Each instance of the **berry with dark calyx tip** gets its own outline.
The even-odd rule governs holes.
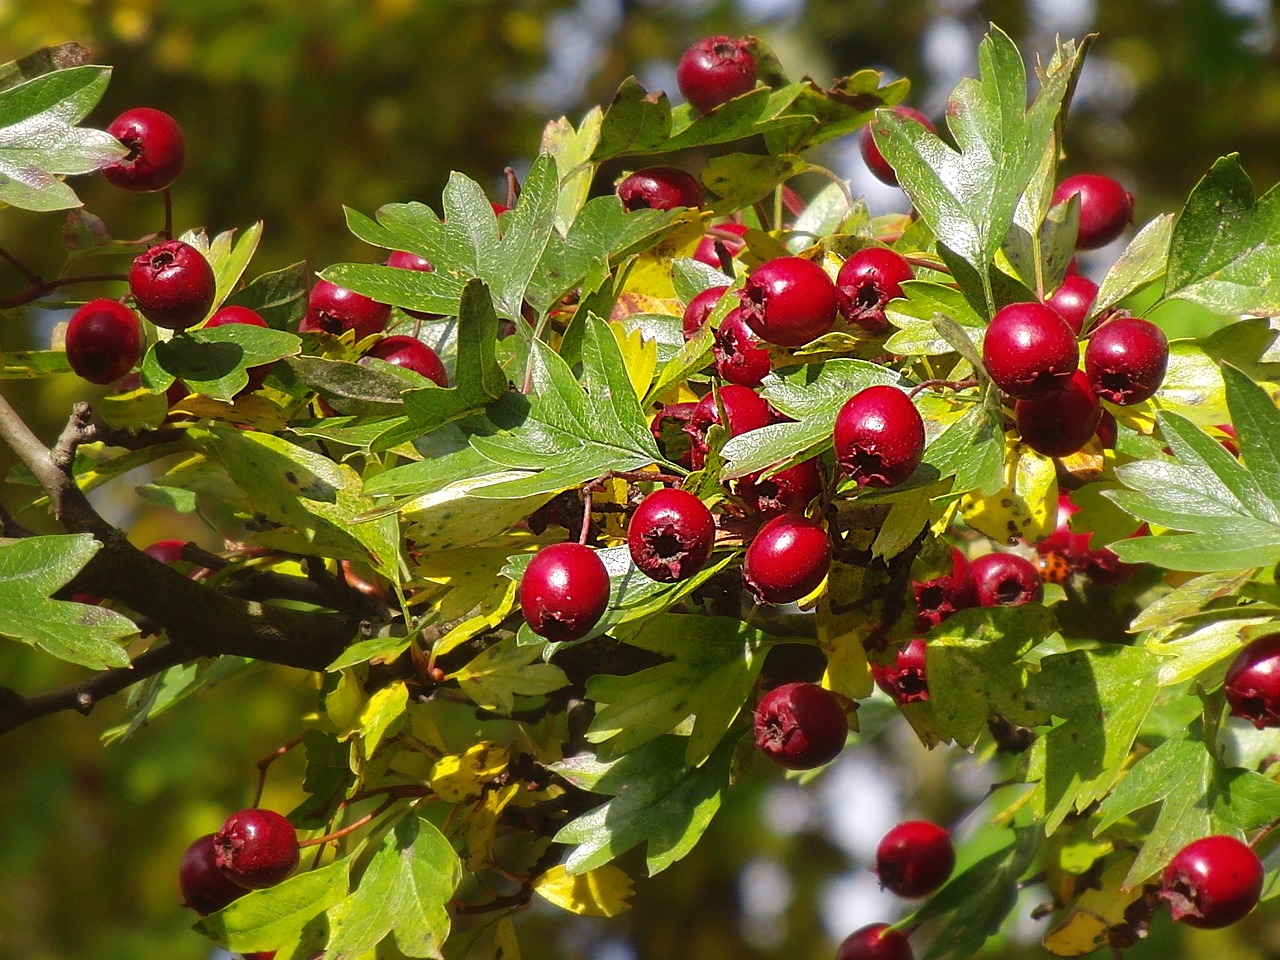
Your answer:
[[[411,370],[430,380],[442,387],[448,387],[448,376],[443,364],[435,350],[411,336],[396,335],[385,337],[364,353],[363,357],[370,357]]]
[[[839,946],[836,955],[836,960],[914,960],[914,956],[906,935],[884,923],[875,923],[860,928],[849,935]]]
[[[768,351],[742,319],[742,311],[740,307],[730,312],[715,331],[715,342],[714,351],[716,369],[722,379],[730,383],[750,387],[759,386],[772,369],[772,362]]]
[[[630,212],[642,209],[669,210],[681,207],[701,208],[705,200],[704,192],[698,180],[684,169],[668,166],[656,166],[639,170],[624,178],[615,189],[626,211]]]
[[[1043,585],[1036,567],[1028,560],[1016,554],[995,552],[980,557],[970,562],[979,605],[984,607],[999,606],[1016,606],[1041,600],[1043,596]]]
[[[658,444],[659,449],[665,459],[688,469],[692,467],[692,442],[687,429],[691,417],[697,405],[696,401],[665,405],[655,416],[651,424],[651,432]]]
[[[259,313],[249,308],[236,305],[228,305],[220,308],[204,323],[204,330],[232,324],[237,324],[265,328],[269,326]],[[274,364],[266,364],[246,369],[248,383],[240,393],[252,393],[262,387]]]
[[[138,192],[150,192],[162,190],[170,186],[182,172],[185,161],[184,139],[180,126],[170,115],[154,108],[141,107],[128,110],[118,116],[107,126],[106,131],[122,143],[130,151],[126,157],[102,168],[103,176],[116,187]]]
[[[756,61],[749,41],[722,35],[701,38],[683,53],[676,67],[677,85],[684,99],[699,112],[706,112],[753,89],[756,85],[757,73]]]
[[[1016,399],[1029,399],[1063,389],[1079,365],[1079,348],[1076,336],[1068,324],[1054,309],[1037,302],[1021,302],[1007,305],[996,312],[987,329],[982,348],[983,362],[993,382],[1006,394]]]
[[[636,567],[650,579],[667,583],[685,580],[697,573],[711,556],[716,532],[715,522],[711,512],[699,498],[683,490],[664,488],[649,494],[637,507],[628,524],[627,539],[629,550]]]
[[[823,491],[823,482],[817,458],[810,458],[762,479],[761,472],[746,475],[735,482],[735,491],[748,508],[767,518],[786,513],[804,513],[808,505]]]
[[[682,327],[685,341],[692,339],[707,322],[710,315],[728,288],[727,286],[714,286],[706,289],[694,296],[686,307],[682,319]]]
[[[911,585],[917,608],[916,627],[917,632],[926,632],[945,620],[959,610],[977,605],[976,590],[969,560],[963,552],[953,546],[951,550],[952,570],[947,574],[923,581],[912,581]]]
[[[1169,906],[1174,920],[1197,928],[1216,929],[1235,923],[1251,912],[1260,899],[1264,874],[1263,865],[1251,847],[1234,837],[1226,835],[1211,835],[1189,843],[1174,856],[1164,870],[1159,895]]]
[[[246,889],[225,876],[216,866],[215,835],[211,833],[202,836],[192,842],[184,853],[179,866],[178,877],[184,904],[203,916],[221,909],[245,894]]]
[[[897,174],[885,159],[874,139],[871,126],[869,125],[862,130],[860,142],[861,155],[869,170],[879,181],[891,186],[899,185]],[[892,108],[894,113],[901,117],[915,121],[932,133],[937,133],[934,123],[924,114],[910,107],[897,106]]]
[[[898,652],[893,663],[886,665],[871,663],[872,675],[877,685],[900,705],[908,703],[929,700],[926,669],[926,643],[916,637]]]
[[[420,272],[434,272],[434,265],[422,256],[406,251],[393,251],[386,260],[386,265],[395,268],[412,270]],[[411,317],[422,320],[430,320],[437,319],[440,315],[420,311],[405,309],[405,313]],[[495,213],[500,205],[494,204]]]
[[[101,385],[108,384],[126,374],[143,356],[144,342],[141,324],[135,312],[117,301],[103,298],[88,302],[75,311],[66,330],[64,344],[68,362],[74,372],[84,380]]]
[[[548,639],[559,642],[576,640],[585,637],[600,619],[608,605],[610,585],[608,573],[596,552],[585,545],[570,542],[551,545],[539,550],[527,567],[519,585],[519,601],[525,620],[534,632]]]
[[[1086,346],[1084,360],[1089,383],[1097,395],[1117,405],[1129,405],[1141,402],[1151,397],[1163,383],[1169,358],[1168,338],[1160,328],[1148,320],[1132,317],[1114,317],[1094,330]]]
[[[389,305],[379,303],[367,297],[326,280],[321,279],[316,281],[309,294],[308,309],[298,326],[300,332],[326,332],[337,336],[348,330],[354,330],[356,342],[384,330],[390,318],[391,309]]]
[[[820,265],[804,258],[787,256],[776,258],[761,265],[748,277],[740,292],[744,320],[764,341],[775,345],[792,347],[804,345],[830,331],[837,315],[837,294],[835,285]]]
[[[748,546],[743,559],[742,574],[744,585],[761,603],[784,604],[797,601],[816,590],[828,573],[832,554],[830,538],[819,523],[803,516],[782,514],[766,522]]]
[[[188,541],[173,539],[158,540],[143,549],[144,553],[161,563],[170,565],[183,562],[183,549]]]
[[[834,447],[839,468],[860,486],[887,487],[902,483],[912,475],[922,460],[925,443],[923,419],[911,399],[904,391],[890,385],[873,385],[858,392],[843,405],[836,418],[834,430]]]
[[[1269,634],[1252,641],[1238,653],[1227,670],[1224,686],[1231,715],[1247,720],[1259,729],[1280,727],[1280,634]]]
[[[1095,301],[1099,288],[1092,280],[1078,273],[1067,275],[1054,293],[1045,299],[1045,304],[1054,310],[1063,318],[1078,337],[1083,331],[1085,321]]]
[[[1077,250],[1090,250],[1104,246],[1119,237],[1133,218],[1134,202],[1132,195],[1117,181],[1110,177],[1098,174],[1080,174],[1068,178],[1061,182],[1054,191],[1052,202],[1056,205],[1066,201],[1073,195],[1079,195],[1079,230],[1076,243]]]
[[[1014,419],[1023,443],[1045,456],[1064,457],[1081,450],[1094,436],[1101,421],[1102,408],[1084,372],[1077,370],[1068,381],[1065,387],[1049,395],[1019,400],[1014,405]]]
[[[185,329],[204,319],[213,303],[216,291],[216,280],[211,266],[203,254],[193,246],[179,240],[171,240],[157,245],[135,258],[128,274],[130,291],[140,312],[155,325],[175,330]]]
[[[889,326],[884,307],[889,301],[903,296],[900,284],[914,278],[914,270],[905,258],[891,249],[880,247],[868,247],[851,255],[841,267],[836,280],[839,310],[846,319],[871,333],[883,333]]]
[[[946,882],[955,866],[955,851],[948,831],[930,821],[914,820],[897,824],[881,840],[877,847],[875,870],[882,888],[902,897],[915,899],[930,895]]]
[[[723,250],[726,258],[731,259],[747,247],[745,241],[739,238],[743,237],[748,229],[744,224],[729,222],[715,225],[708,233],[703,236],[691,258],[716,269],[721,269],[724,265],[719,251]]]
[[[757,747],[772,761],[790,770],[808,770],[824,765],[834,759],[844,747],[847,737],[848,723],[844,706],[834,693],[814,683],[794,682],[776,687],[762,697],[754,712],[754,736]]]
[[[300,853],[295,829],[288,819],[275,811],[259,808],[251,808],[232,814],[214,836],[217,868],[233,882],[250,889],[263,889],[278,884],[292,873],[299,863]]]
[[[773,421],[773,414],[767,403],[751,388],[738,385],[729,385],[719,389],[718,393],[728,421],[726,428],[730,436],[736,436],[767,425]],[[707,434],[711,425],[721,423],[714,391],[703,397],[695,407],[686,429],[691,441],[691,462],[694,469],[701,469],[705,463],[705,456],[708,451]]]

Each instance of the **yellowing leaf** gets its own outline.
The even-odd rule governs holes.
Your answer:
[[[619,867],[607,865],[579,875],[567,876],[565,865],[557,865],[538,877],[533,884],[533,891],[561,909],[583,916],[614,917],[629,908],[629,899],[632,894],[632,881]]]
[[[359,731],[361,726],[361,716],[368,699],[361,688],[360,682],[353,671],[347,670],[342,673],[337,685],[324,699],[324,712],[337,734],[340,740],[346,740]]]
[[[1032,542],[1048,536],[1056,527],[1057,503],[1057,485],[1054,461],[1007,437],[1003,488],[989,496],[969,494],[961,501],[961,512],[966,523],[993,540],[1002,543],[1012,543],[1022,538]]]
[[[482,796],[484,785],[491,782],[507,768],[510,754],[506,748],[489,741],[482,741],[471,746],[465,753],[445,756],[434,764],[429,778],[431,788],[441,799],[455,803],[475,800]]]
[[[638,399],[642,400],[647,394],[657,367],[657,341],[645,339],[639,329],[627,334],[622,323],[613,320],[608,325],[618,344],[629,379]]]
[[[629,291],[652,297],[667,298],[676,296],[671,276],[671,261],[676,258],[691,257],[704,233],[703,221],[694,213],[684,214],[690,218],[689,222],[672,233],[660,243],[638,255],[627,278],[627,287]]]
[[[374,753],[391,726],[403,716],[407,702],[407,690],[403,681],[397,681],[375,692],[368,700],[360,714],[360,723],[362,732],[365,756],[370,756]]]
[[[1127,891],[1121,886],[1134,857],[1126,856],[1110,866],[1103,874],[1098,886],[1088,889],[1063,920],[1045,935],[1041,943],[1045,949],[1057,956],[1071,957],[1086,955],[1109,943],[1109,928],[1123,921],[1125,909],[1142,894],[1140,886]]]
[[[521,783],[513,782],[499,788],[485,792],[481,799],[468,808],[464,818],[464,832],[467,855],[466,865],[469,870],[477,871],[493,863],[493,847],[496,835],[497,821],[503,811],[523,790]]]
[[[514,605],[518,584],[513,581],[505,581],[506,590],[500,593],[497,589],[490,592],[482,602],[478,613],[451,629],[433,645],[433,653],[437,656],[441,656],[501,622],[511,610]],[[496,588],[503,586],[503,581],[497,581],[491,585]]]

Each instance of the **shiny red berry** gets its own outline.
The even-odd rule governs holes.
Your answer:
[[[1008,395],[1017,399],[1026,399],[1051,393],[1066,386],[1079,364],[1079,348],[1076,335],[1056,311],[1038,302],[1024,302],[1006,305],[994,315],[986,332],[982,349],[983,362],[993,382]]]
[[[732,384],[718,389],[719,397],[728,421],[726,428],[730,436],[736,436],[767,425],[773,421],[773,414],[767,403],[751,388]],[[707,393],[695,406],[686,430],[691,440],[691,461],[694,469],[702,469],[707,451],[707,433],[712,424],[721,424],[715,393]]]
[[[624,178],[617,186],[617,194],[628,212],[643,209],[670,210],[679,207],[701,208],[705,200],[701,185],[696,178],[685,170],[669,166],[656,166],[639,170]]]
[[[748,229],[744,224],[730,222],[715,225],[700,241],[691,258],[718,270],[724,267],[724,259],[730,259],[739,254],[747,246],[742,238]]]
[[[754,733],[756,746],[772,761],[790,770],[808,770],[824,765],[834,759],[844,747],[848,730],[845,708],[834,693],[814,683],[794,682],[776,687],[763,696],[754,711]]]
[[[906,935],[884,923],[874,923],[858,929],[845,938],[837,949],[836,960],[914,960],[914,955]]]
[[[217,868],[227,877],[242,887],[260,889],[276,885],[290,875],[298,865],[300,857],[296,831],[288,819],[276,812],[260,808],[251,808],[232,814],[214,836]]]
[[[949,878],[955,865],[955,851],[948,830],[928,821],[915,820],[898,823],[881,840],[877,847],[875,870],[882,888],[902,897],[915,899],[928,896],[942,886]]]
[[[116,187],[139,192],[160,191],[170,186],[182,172],[185,161],[184,138],[180,127],[170,115],[154,108],[140,107],[128,110],[118,116],[107,126],[106,131],[122,143],[129,151],[127,156],[103,168],[103,176]]]
[[[534,632],[552,641],[571,641],[585,637],[600,619],[608,605],[610,585],[608,573],[596,552],[587,546],[575,543],[561,543],[541,548],[528,566],[519,585],[519,600],[524,618]]]
[[[1064,457],[1081,450],[1094,436],[1101,421],[1102,408],[1084,371],[1076,370],[1063,388],[1049,395],[1019,400],[1015,403],[1014,417],[1022,442],[1034,450],[1048,457]]]
[[[1119,237],[1133,218],[1134,199],[1119,182],[1108,176],[1096,174],[1080,174],[1065,179],[1056,188],[1052,198],[1055,205],[1066,201],[1073,195],[1079,195],[1079,230],[1075,247],[1080,250],[1089,250],[1104,246]]]
[[[205,322],[204,329],[215,328],[235,324],[265,328],[269,326],[259,313],[249,308],[236,305],[228,305],[220,308]],[[241,393],[252,393],[259,389],[264,383],[274,364],[266,364],[247,369],[249,381]]]
[[[628,525],[627,540],[632,559],[638,569],[652,580],[669,583],[687,579],[697,573],[711,556],[716,532],[715,522],[710,510],[699,498],[683,490],[664,488],[649,494],[637,507]]]
[[[141,359],[145,345],[141,325],[137,314],[117,301],[104,299],[90,301],[75,311],[66,330],[64,345],[68,362],[74,372],[83,379],[96,384],[108,384],[124,375]]]
[[[925,444],[924,421],[911,399],[904,391],[890,385],[874,385],[858,392],[843,405],[836,418],[834,429],[834,446],[839,469],[861,486],[884,487],[894,486],[907,480],[921,463]]]
[[[183,562],[183,549],[188,541],[176,539],[165,539],[154,542],[143,549],[144,553],[163,564],[171,565]]]
[[[370,357],[411,370],[431,380],[441,387],[448,387],[448,376],[443,364],[435,350],[414,337],[397,335],[383,338],[371,348],[364,353],[364,357]]]
[[[871,333],[882,333],[890,327],[885,314],[885,306],[889,301],[903,296],[901,284],[914,278],[913,268],[903,256],[885,247],[867,247],[851,255],[841,267],[836,280],[839,309],[846,319]]]
[[[1056,311],[1067,323],[1077,337],[1082,333],[1085,321],[1095,301],[1099,288],[1092,280],[1080,274],[1076,273],[1067,275],[1059,286],[1045,301],[1046,305]]]
[[[1016,606],[1041,600],[1043,596],[1043,585],[1035,565],[1028,560],[1016,554],[996,552],[984,555],[972,561],[971,566],[979,606]]]
[[[872,675],[877,685],[900,705],[929,700],[926,665],[926,644],[922,639],[914,638],[897,653],[892,663],[886,665],[871,663]]]
[[[714,353],[716,370],[722,379],[730,383],[750,387],[759,386],[772,369],[772,362],[768,350],[744,321],[740,307],[730,312],[715,331]]]
[[[1252,641],[1238,653],[1227,670],[1225,681],[1225,691],[1231,715],[1247,720],[1259,729],[1280,727],[1280,634],[1270,634]]]
[[[1094,330],[1085,349],[1085,370],[1090,384],[1098,396],[1118,405],[1128,405],[1138,403],[1151,397],[1163,383],[1169,358],[1169,344],[1166,336],[1160,328],[1148,320],[1132,317],[1114,317]]]
[[[420,272],[434,272],[434,266],[430,261],[420,255],[405,251],[393,251],[386,260],[386,265],[395,268],[412,270]],[[404,312],[412,318],[424,320],[432,320],[437,319],[439,315],[420,311],[406,309]],[[499,205],[493,204],[496,213]]]
[[[805,344],[830,331],[837,315],[837,294],[835,285],[822,267],[810,260],[787,256],[773,259],[761,265],[749,276],[740,292],[744,320],[764,341],[777,345],[793,347]]]
[[[896,186],[898,182],[897,174],[885,159],[874,139],[871,126],[869,125],[862,130],[860,148],[863,159],[871,173],[879,180],[887,185]],[[932,133],[936,134],[936,127],[928,117],[913,108],[904,106],[897,106],[891,109],[900,117],[915,121]]]
[[[685,100],[700,112],[707,112],[722,104],[753,89],[756,84],[757,70],[755,57],[747,40],[719,35],[701,38],[685,51],[678,62],[676,70],[677,85]]]
[[[178,875],[183,904],[203,916],[221,909],[245,894],[247,889],[232,881],[217,868],[216,861],[215,835],[211,833],[200,837],[190,844],[181,859]]]
[[[969,560],[963,552],[952,546],[951,551],[951,571],[947,574],[927,580],[913,580],[911,586],[917,609],[916,632],[926,632],[945,620],[959,610],[977,605],[976,590]]]
[[[686,341],[692,339],[706,324],[710,315],[728,288],[727,286],[714,286],[701,291],[690,300],[683,314],[682,321],[683,334]]]
[[[135,258],[128,274],[129,287],[138,309],[152,324],[174,330],[185,329],[204,319],[213,303],[216,291],[216,280],[211,266],[203,254],[193,246],[179,240],[171,240],[157,245]]]
[[[737,479],[734,490],[747,507],[765,517],[772,517],[784,513],[804,513],[809,504],[823,491],[823,481],[817,458],[811,458],[762,478],[760,471]]]
[[[828,574],[831,558],[831,544],[826,532],[818,522],[799,515],[782,514],[766,522],[757,533],[745,552],[742,568],[743,584],[759,601],[772,604],[784,604],[794,602],[813,592]]]
[[[354,330],[356,342],[384,330],[390,318],[391,307],[328,281],[321,279],[316,281],[309,294],[308,309],[298,326],[299,332],[326,332],[338,336],[347,330]]]
[[[1169,906],[1174,920],[1197,928],[1216,929],[1235,923],[1251,912],[1260,899],[1264,874],[1262,863],[1252,848],[1234,837],[1226,835],[1212,835],[1192,842],[1177,853],[1165,868],[1159,895]]]

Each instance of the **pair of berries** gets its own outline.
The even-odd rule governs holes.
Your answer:
[[[300,855],[296,831],[287,818],[273,811],[260,808],[250,808],[233,814],[226,819],[219,831],[199,837],[185,851],[179,869],[179,883],[185,904],[203,915],[221,909],[251,889],[264,889],[280,883],[298,867]]]

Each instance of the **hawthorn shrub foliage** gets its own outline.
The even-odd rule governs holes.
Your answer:
[[[305,316],[313,272],[303,264],[256,276],[251,267],[262,224],[215,236],[180,234],[212,266],[216,291],[207,311],[248,307],[265,322],[143,329],[148,343],[132,380],[77,408],[51,447],[0,402],[0,434],[20,461],[10,480],[30,492],[3,524],[0,632],[94,672],[63,691],[2,691],[0,730],[127,690],[128,716],[105,737],[125,739],[168,707],[263,660],[315,672],[317,713],[298,722],[307,800],[288,815],[304,845],[301,870],[203,917],[196,928],[226,948],[285,957],[488,957],[514,945],[513,913],[537,896],[572,912],[606,917],[624,910],[633,880],[615,860],[642,846],[644,871],[656,875],[690,852],[747,763],[762,763],[752,737],[753,705],[782,683],[819,682],[844,704],[849,726],[908,722],[925,745],[979,752],[1000,782],[976,842],[959,844],[956,874],[904,923],[923,957],[968,958],[1001,926],[1022,880],[1041,876],[1055,917],[1044,945],[1063,956],[1132,943],[1159,917],[1161,873],[1179,850],[1208,835],[1260,839],[1280,814],[1271,741],[1228,713],[1221,680],[1235,655],[1280,616],[1280,430],[1272,317],[1280,313],[1280,193],[1256,194],[1234,155],[1215,162],[1179,211],[1140,225],[1103,279],[1081,328],[1180,299],[1221,316],[1207,337],[1172,341],[1161,386],[1141,403],[1102,405],[1097,436],[1054,458],[1021,441],[1013,406],[984,370],[983,331],[1001,307],[1046,299],[1065,279],[1077,241],[1079,197],[1054,205],[1068,101],[1088,43],[1063,42],[1039,68],[1032,98],[1022,55],[996,28],[980,44],[979,75],[956,86],[940,134],[893,112],[909,85],[862,70],[828,88],[786,79],[765,46],[753,40],[757,85],[703,114],[627,80],[607,108],[550,123],[511,209],[495,208],[477,183],[455,173],[437,210],[414,201],[346,215],[376,261],[401,251],[414,268],[347,262],[320,270],[322,280],[391,307],[388,331],[426,343],[445,361],[447,386],[366,354],[385,331]],[[63,48],[0,69],[0,201],[67,215],[67,269],[5,303],[14,324],[30,309],[127,296],[122,280],[82,280],[169,237],[114,240],[63,180],[121,160],[125,147],[81,123],[110,75]],[[757,266],[799,256],[834,277],[850,255],[883,246],[907,257],[914,274],[885,306],[886,325],[838,321],[812,342],[766,348],[771,368],[759,387],[773,422],[735,434],[714,374],[715,332]],[[924,455],[906,479],[862,485],[835,464],[832,427],[851,396],[881,385],[905,390],[925,425]],[[563,641],[534,634],[516,603],[522,574],[544,546],[584,541],[608,572],[604,613]],[[680,486],[715,514],[713,553],[683,579],[653,580],[636,569],[626,538],[629,513],[660,486]],[[201,517],[227,544],[218,554],[187,546],[172,566],[134,548],[93,510],[84,493],[146,464],[155,471],[138,496]],[[828,573],[794,605],[759,604],[740,576],[745,549],[776,508],[803,515],[831,550]],[[868,126],[916,213],[876,217],[836,179],[800,204],[784,185],[816,168],[804,151]],[[657,154],[696,166],[707,206],[627,211],[597,169],[622,157],[635,169]],[[998,551],[1032,560],[1037,542],[1071,544],[1038,555],[1045,588],[985,607],[957,588],[971,558]],[[57,346],[4,357],[12,381],[67,373],[67,353]],[[913,693],[898,707],[872,685],[916,639]],[[680,419],[711,391],[694,470]],[[728,290],[686,340],[684,305],[716,285]],[[735,242],[698,261],[691,255],[715,231]],[[31,534],[47,511],[65,533]],[[799,463],[817,482],[781,481]]]

